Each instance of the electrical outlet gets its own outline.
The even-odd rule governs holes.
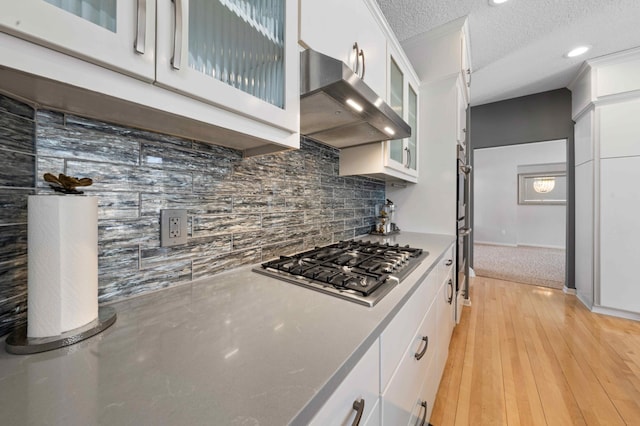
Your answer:
[[[160,225],[161,235],[161,246],[164,247],[186,244],[187,240],[187,210],[183,209],[165,209],[161,211]]]
[[[181,232],[180,228],[181,224],[180,217],[170,217],[169,220],[169,238],[178,238],[181,236]]]

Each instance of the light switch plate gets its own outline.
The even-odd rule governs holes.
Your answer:
[[[163,209],[161,212],[160,224],[161,238],[161,246],[164,247],[186,244],[188,233],[187,222],[188,218],[186,209]]]

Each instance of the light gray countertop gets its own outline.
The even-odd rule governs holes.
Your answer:
[[[370,308],[252,272],[250,267],[244,267],[200,281],[114,304],[118,314],[117,322],[106,331],[74,346],[34,355],[13,355],[0,351],[0,424],[20,425],[263,425],[305,424],[319,409],[414,291],[421,280],[434,266],[446,248],[454,242],[454,236],[411,233],[402,233],[395,236],[364,238],[422,248],[430,253],[419,267],[375,306]]]

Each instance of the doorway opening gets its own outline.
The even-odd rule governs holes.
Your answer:
[[[476,275],[528,284],[538,285],[560,289],[565,287],[567,201],[566,139],[550,141],[474,149],[474,270]]]

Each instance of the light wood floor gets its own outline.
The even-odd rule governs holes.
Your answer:
[[[640,425],[640,323],[591,313],[573,296],[558,290],[477,277],[471,281],[471,307],[465,307],[461,322],[454,331],[445,372],[440,385],[431,420],[434,426],[465,425]]]

